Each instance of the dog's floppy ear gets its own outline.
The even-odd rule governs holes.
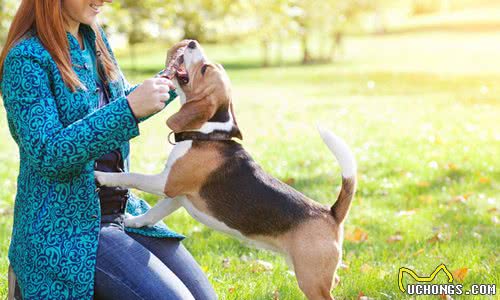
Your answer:
[[[193,99],[188,100],[181,108],[178,112],[171,116],[167,121],[167,125],[175,132],[181,132],[181,131],[198,129],[207,121],[212,118],[216,111],[218,106],[216,102],[211,99],[213,97],[206,97],[200,96],[199,98]]]

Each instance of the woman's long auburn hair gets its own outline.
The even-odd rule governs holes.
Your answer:
[[[22,0],[10,27],[6,42],[0,55],[0,83],[2,80],[4,63],[9,50],[31,30],[35,30],[36,34],[45,48],[50,54],[58,68],[66,85],[74,92],[79,87],[85,89],[72,67],[67,36],[62,8],[62,0]],[[103,40],[99,30],[97,24],[91,25],[96,35],[96,51],[101,54],[97,56],[103,66],[106,77],[110,80],[114,80],[119,77],[119,73]]]

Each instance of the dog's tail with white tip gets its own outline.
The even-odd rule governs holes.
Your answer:
[[[340,165],[342,173],[342,186],[339,194],[337,200],[331,208],[331,214],[338,223],[342,223],[345,219],[349,211],[356,187],[356,162],[354,156],[346,143],[339,137],[334,134],[330,131],[318,125],[317,126],[318,130],[323,140],[327,146],[334,155]]]

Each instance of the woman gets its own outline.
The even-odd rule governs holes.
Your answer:
[[[130,88],[120,72],[103,31],[96,24],[96,18],[102,6],[112,0],[23,0],[11,25],[6,43],[0,57],[0,86],[11,135],[19,146],[20,164],[11,243],[9,250],[9,260],[18,279],[19,290],[24,299],[95,299],[212,299],[217,297],[205,276],[189,253],[180,242],[183,236],[171,231],[162,222],[150,228],[132,229],[123,227],[124,210],[133,215],[142,214],[150,208],[143,200],[137,198],[127,190],[95,187],[94,170],[113,172],[128,172],[129,140],[139,134],[138,123],[164,108],[173,84],[165,79],[151,78],[138,87]]]

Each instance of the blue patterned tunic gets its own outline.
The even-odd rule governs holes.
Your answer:
[[[11,135],[19,147],[20,164],[14,212],[14,221],[9,254],[9,260],[18,278],[24,299],[92,299],[100,219],[100,207],[94,179],[94,160],[104,154],[119,147],[125,160],[125,171],[129,170],[129,140],[139,135],[139,129],[125,97],[133,90],[122,76],[119,80],[109,83],[111,103],[98,110],[98,94],[92,70],[84,62],[78,41],[68,32],[68,38],[73,69],[86,87],[73,93],[67,88],[53,59],[35,35],[22,40],[10,50],[5,62],[0,89],[2,93]],[[129,231],[156,237],[172,237],[182,239],[183,236],[169,230],[162,222],[153,227],[137,229],[125,228]],[[149,208],[148,204],[129,192],[130,196],[127,205],[127,212],[136,215],[146,212]],[[85,38],[89,39],[95,52],[95,34],[91,26],[81,25],[80,30]],[[103,31],[100,30],[108,50],[112,53]]]

